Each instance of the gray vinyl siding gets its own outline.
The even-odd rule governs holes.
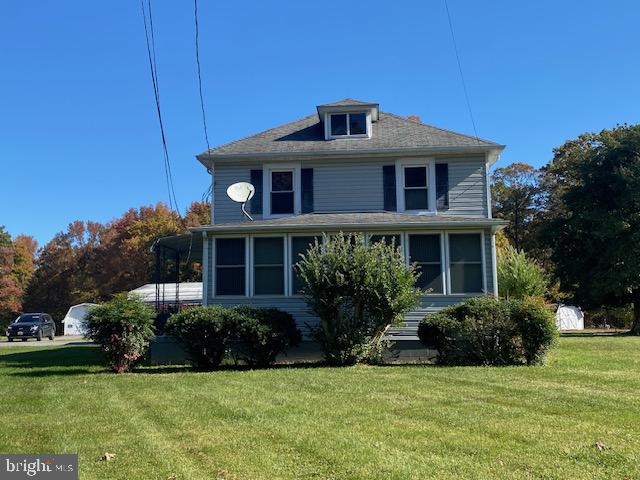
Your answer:
[[[382,166],[391,162],[377,161],[373,162],[364,160],[357,162],[342,162],[310,164],[309,167],[314,168],[314,208],[315,212],[366,211],[382,211],[384,207],[383,184],[383,177]]]
[[[225,223],[242,222],[245,218],[241,211],[240,205],[229,198],[226,193],[227,188],[232,184],[238,182],[250,182],[250,173],[251,169],[262,169],[262,164],[246,166],[248,165],[239,166],[233,165],[216,165],[214,172],[214,220],[216,224]],[[251,214],[256,219],[261,218],[261,215]]]
[[[486,183],[486,171],[484,158],[480,157],[476,159],[459,159],[448,161],[449,165],[449,208],[445,213],[449,215],[474,216],[486,217],[488,214],[487,206]],[[437,161],[447,162],[444,158]]]

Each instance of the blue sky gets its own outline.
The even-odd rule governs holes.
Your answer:
[[[94,1],[70,0],[59,2],[5,2],[0,20],[0,157],[2,176],[0,192],[0,222],[13,234],[28,233],[44,243],[74,219],[108,221],[130,208],[167,200],[160,141],[148,65],[140,6],[138,0]],[[348,97],[379,102],[383,110],[403,115],[418,114],[424,122],[466,133],[473,133],[462,90],[443,1],[239,1],[227,2],[200,0],[201,57],[211,144],[218,145],[312,113],[316,105]],[[585,131],[595,131],[622,123],[638,123],[640,112],[640,36],[637,29],[640,1],[541,1],[533,2],[448,0],[479,136],[508,145],[499,166],[520,160],[540,167],[551,158],[553,148]],[[153,0],[161,100],[178,201],[182,209],[206,190],[209,178],[194,156],[205,148],[198,100],[194,54],[193,2]]]

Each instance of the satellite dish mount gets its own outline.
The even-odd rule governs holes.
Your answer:
[[[241,209],[243,214],[251,221],[253,221],[253,219],[248,213],[245,208],[245,203],[252,199],[255,194],[255,187],[251,183],[245,182],[239,182],[233,184],[228,187],[226,192],[230,199],[236,202],[241,204]]]

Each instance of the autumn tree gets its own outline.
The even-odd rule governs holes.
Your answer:
[[[640,125],[630,126],[625,125],[597,133],[584,134],[554,150],[554,159],[543,171],[548,198],[541,227],[541,238],[550,251],[557,275],[564,290],[574,291],[576,300],[586,307],[613,306],[632,302],[634,309],[633,333],[640,335]]]
[[[505,167],[496,169],[492,177],[491,190],[494,216],[510,221],[505,230],[507,237],[516,250],[523,250],[528,251],[534,248],[534,242],[533,227],[535,215],[539,208],[542,200],[542,191],[540,187],[540,172],[533,167],[524,163],[514,163]]]
[[[21,303],[20,299],[22,292],[16,284],[13,274],[14,262],[14,246],[11,237],[4,227],[0,225],[0,327],[4,332],[4,328],[14,314],[19,311],[21,307]]]

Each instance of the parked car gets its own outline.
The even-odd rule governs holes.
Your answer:
[[[13,323],[9,324],[6,334],[10,343],[15,339],[19,338],[26,342],[30,338],[34,338],[40,342],[43,337],[47,337],[52,341],[55,336],[55,323],[49,314],[43,313],[23,313]]]

